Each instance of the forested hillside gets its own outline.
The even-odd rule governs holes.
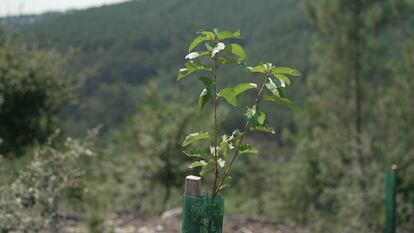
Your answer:
[[[160,0],[145,0],[95,8],[65,14],[45,15],[43,19],[35,20],[33,24],[27,24],[20,29],[26,41],[36,43],[42,48],[57,48],[64,51],[71,47],[79,49],[80,54],[76,58],[75,69],[91,68],[95,70],[94,75],[88,79],[80,94],[82,106],[68,110],[65,115],[66,119],[79,125],[76,130],[83,130],[101,123],[108,128],[119,125],[139,102],[140,95],[135,87],[148,81],[156,79],[162,82],[162,88],[173,85],[177,86],[174,82],[178,66],[185,56],[186,46],[194,31],[217,27],[232,30],[240,29],[243,35],[251,35],[243,40],[247,53],[254,52],[262,55],[275,64],[295,66],[306,74],[308,63],[308,50],[310,35],[310,24],[302,2],[297,0],[281,1],[266,0],[252,1],[228,1],[216,0],[212,1]],[[292,91],[299,99],[304,95],[299,83],[297,91]],[[250,63],[262,62],[252,55]]]

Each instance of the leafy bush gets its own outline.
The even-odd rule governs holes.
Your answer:
[[[97,132],[92,130],[87,137],[83,140],[67,138],[63,146],[54,145],[54,141],[58,133],[49,138],[47,143],[36,151],[33,155],[33,159],[26,168],[19,172],[16,179],[10,184],[0,187],[0,232],[41,232],[46,231],[53,232],[57,232],[61,226],[60,220],[62,216],[60,208],[63,202],[70,201],[68,194],[73,193],[83,193],[84,189],[82,179],[85,172],[80,165],[80,160],[84,157],[89,157],[95,155],[91,148]]]
[[[57,125],[57,117],[62,106],[73,99],[72,91],[75,86],[74,79],[71,79],[69,74],[65,70],[65,65],[68,63],[70,56],[64,56],[53,50],[43,51],[35,48],[29,49],[25,46],[19,43],[15,34],[12,36],[5,36],[2,32],[0,27],[0,153],[6,156],[19,156],[23,154],[25,148],[36,142],[41,143],[45,142],[50,134]]]

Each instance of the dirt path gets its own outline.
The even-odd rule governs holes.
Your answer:
[[[144,218],[128,216],[109,216],[105,224],[108,233],[181,233],[181,217],[178,212],[166,216],[151,218]],[[223,233],[307,233],[306,231],[302,231],[278,222],[272,220],[268,220],[263,218],[254,217],[231,216],[233,217],[226,217],[225,220]],[[88,232],[86,228],[80,224],[72,223],[68,223],[65,232],[72,233],[84,233]]]

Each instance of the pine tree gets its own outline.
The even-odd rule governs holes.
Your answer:
[[[328,0],[307,0],[306,5],[309,13],[318,30],[312,44],[312,60],[315,70],[308,80],[309,97],[305,111],[300,114],[298,122],[302,131],[299,136],[296,154],[287,169],[293,169],[297,172],[289,180],[292,186],[286,193],[292,198],[287,207],[305,213],[298,216],[300,220],[308,221],[319,220],[313,224],[318,228],[318,232],[348,232],[361,231],[368,232],[380,230],[382,221],[382,186],[385,156],[374,149],[376,144],[382,141],[376,136],[381,128],[376,121],[375,110],[379,104],[378,97],[383,95],[384,86],[388,85],[391,69],[384,65],[389,46],[384,38],[390,25],[396,20],[400,9],[405,4],[401,1],[345,0],[332,1]],[[301,186],[305,186],[302,193],[295,191]]]

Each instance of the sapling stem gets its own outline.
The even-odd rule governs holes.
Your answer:
[[[214,62],[213,67],[214,89],[214,97],[213,101],[214,109],[214,158],[215,164],[214,183],[212,189],[213,194],[216,189],[217,182],[219,177],[218,158],[218,152],[217,148],[218,144],[217,139],[218,135],[217,128],[217,100],[218,102],[217,93],[217,60],[215,56],[213,59]],[[215,197],[215,195],[212,196]]]
[[[225,180],[228,176],[235,160],[238,156],[239,155],[240,147],[241,146],[244,139],[248,132],[249,128],[249,121],[246,121],[245,126],[237,146],[229,165],[226,170],[223,176],[218,185],[215,189],[213,193],[213,197],[215,197],[219,191]],[[256,97],[254,105],[258,104],[260,101],[261,94],[264,88],[266,81],[267,77],[268,79],[268,74],[265,74],[263,82],[261,85],[261,86]]]

